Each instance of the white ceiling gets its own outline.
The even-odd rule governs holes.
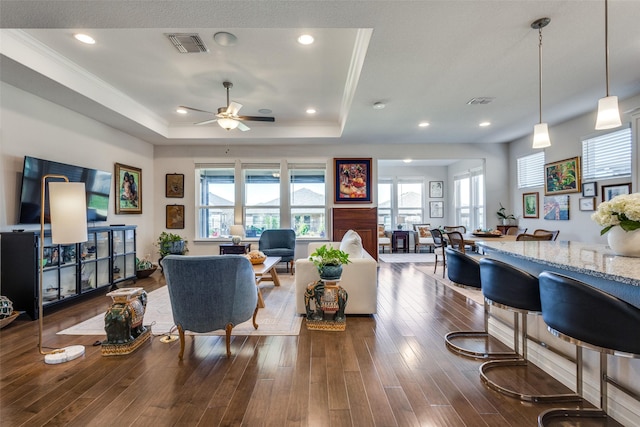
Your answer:
[[[156,144],[225,144],[230,138],[239,144],[324,144],[455,143],[506,142],[531,134],[538,117],[538,32],[529,26],[536,19],[547,16],[552,22],[543,31],[543,120],[553,125],[595,109],[598,98],[605,95],[604,36],[604,1],[450,1],[350,1],[346,0],[282,1],[60,1],[2,0],[0,4],[0,79]],[[609,32],[611,93],[623,99],[640,93],[640,0],[610,0],[609,5]],[[195,127],[193,123],[211,118],[205,113],[175,114],[179,104],[210,111],[226,105],[225,80],[232,81],[231,100],[244,104],[240,115],[262,115],[258,109],[271,109],[276,123],[246,122],[251,131],[225,131],[216,124]],[[163,34],[171,32],[199,33],[210,52],[180,55]],[[220,47],[212,38],[217,31],[229,31],[239,38],[235,46]],[[95,46],[81,45],[71,35],[82,30],[98,40]],[[313,34],[316,44],[301,46],[295,40],[302,33]],[[495,97],[489,105],[466,105],[473,97]],[[380,101],[387,105],[383,110],[373,110],[372,103]],[[312,117],[304,112],[309,106],[319,111]],[[432,123],[428,128],[417,127],[420,120]],[[491,121],[491,127],[479,128],[478,122]]]

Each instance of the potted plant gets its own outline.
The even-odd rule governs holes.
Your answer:
[[[502,206],[501,202],[500,204],[500,208],[496,213],[497,216],[502,219],[502,221],[503,225],[507,225],[509,224],[509,220],[515,220],[515,216],[512,214],[507,214],[506,212],[506,208]]]
[[[187,246],[187,242],[182,236],[172,233],[162,232],[158,238],[156,245],[159,249],[160,256],[162,258],[170,254],[176,254],[183,255],[188,251]]]
[[[140,259],[136,257],[136,275],[138,279],[144,278],[150,276],[158,267],[150,261],[147,257]]]
[[[349,254],[339,249],[334,248],[331,246],[324,245],[319,247],[311,254],[309,258],[317,268],[321,278],[327,280],[336,280],[340,278],[342,273],[342,265],[350,263]]]

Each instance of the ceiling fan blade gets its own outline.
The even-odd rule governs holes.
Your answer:
[[[182,108],[194,111],[206,113],[211,114],[215,114],[212,112],[195,108],[191,107],[185,106],[180,105],[179,108]]]
[[[213,119],[212,119],[200,122],[195,123],[195,125],[203,125],[215,122],[219,119],[217,118]]]
[[[238,112],[242,107],[244,105],[235,102],[231,102],[228,106],[226,112],[226,113],[231,115],[233,116],[237,116]]]
[[[240,121],[238,121],[238,125],[237,129],[241,130],[242,131],[247,131],[251,129],[246,125]]]
[[[274,117],[256,116],[238,116],[238,119],[249,121],[254,121],[271,122],[275,122],[275,118]]]

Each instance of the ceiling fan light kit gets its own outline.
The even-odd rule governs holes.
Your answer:
[[[541,18],[535,21],[531,24],[531,28],[538,30],[539,34],[539,62],[539,116],[539,123],[534,126],[534,134],[532,148],[537,149],[551,146],[547,123],[542,123],[542,28],[546,27],[550,22],[550,18],[544,17],[546,18]]]
[[[614,128],[621,126],[621,121],[618,104],[618,100],[617,96],[610,96],[609,91],[609,59],[608,36],[608,0],[605,0],[605,45],[606,97],[600,99],[598,103],[598,110],[595,128],[597,130],[602,130]]]

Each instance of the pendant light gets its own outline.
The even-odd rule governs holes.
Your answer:
[[[598,103],[598,110],[595,128],[597,130],[601,130],[615,128],[621,126],[621,122],[618,104],[618,100],[617,96],[610,96],[609,91],[609,60],[608,37],[608,0],[605,0],[605,59],[606,81],[606,97],[600,99]]]
[[[551,146],[548,130],[548,124],[542,122],[542,28],[546,27],[550,22],[550,18],[545,17],[535,21],[530,25],[534,29],[538,29],[539,33],[539,123],[534,126],[534,135],[532,148],[536,149],[541,148],[545,148]]]

